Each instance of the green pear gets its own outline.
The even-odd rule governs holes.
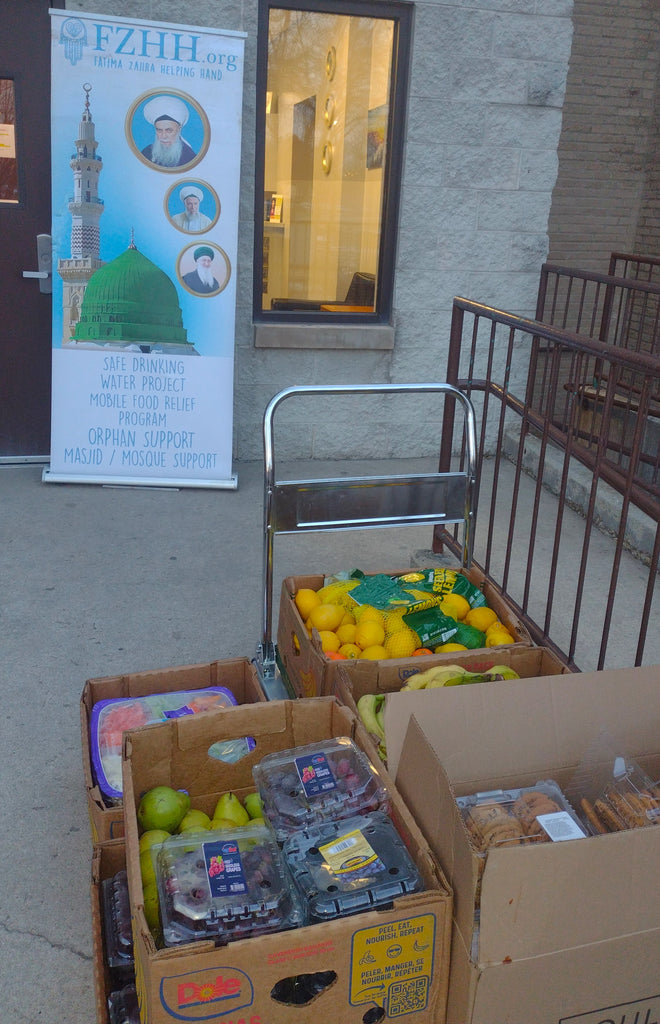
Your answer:
[[[156,786],[145,793],[141,798],[137,813],[138,822],[144,832],[154,829],[163,829],[169,832],[174,832],[190,807],[190,796],[184,791],[174,789],[168,786]]]
[[[151,932],[155,935],[160,932],[160,911],[158,890],[156,882],[154,881],[147,884],[144,888],[144,911],[146,920]]]
[[[255,826],[261,826],[266,827],[266,820],[262,817],[254,817],[256,818],[251,818],[246,827]]]
[[[214,818],[211,822],[211,831],[220,830],[226,831],[227,830],[234,830],[237,826],[235,821],[224,818]]]
[[[156,883],[155,867],[152,855],[152,851],[156,847],[151,847],[142,851],[139,856],[140,869],[143,889],[152,883]]]
[[[251,817],[235,793],[231,792],[227,792],[220,797],[215,807],[213,819],[224,818],[233,822],[235,826],[241,826],[247,823]]]
[[[187,833],[191,831],[196,831],[202,829],[210,829],[211,825],[211,820],[209,816],[201,810],[194,808],[190,808],[186,813],[180,823],[177,830],[180,833]]]
[[[255,791],[247,794],[243,799],[243,803],[251,819],[262,818],[263,816],[263,803],[259,793]]]
[[[152,829],[142,834],[139,841],[139,852],[141,853],[154,845],[158,845],[162,843],[168,838],[170,837],[171,833],[163,829]]]

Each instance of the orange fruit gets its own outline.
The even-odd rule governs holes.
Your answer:
[[[339,653],[344,655],[348,659],[362,658],[362,651],[356,644],[352,643],[342,644],[339,650]]]
[[[422,647],[417,649],[413,652],[412,656],[418,656],[431,655],[433,652],[428,648]]]
[[[497,622],[497,614],[490,608],[484,606],[471,609],[465,616],[464,621],[482,632],[486,632],[488,628]]]
[[[341,651],[326,651],[325,653],[327,658],[331,660],[346,660],[346,655],[341,653]]]
[[[321,602],[317,592],[308,588],[302,588],[294,595],[294,602],[304,622],[308,619],[313,608],[317,607]]]
[[[382,645],[385,637],[385,632],[383,626],[378,622],[370,620],[364,621],[360,620],[356,627],[354,642],[363,650],[374,645]]]
[[[362,650],[360,657],[371,660],[382,660],[388,658],[388,653],[384,646],[378,644],[374,644]]]
[[[312,609],[307,620],[311,625],[311,627],[321,631],[328,630],[334,632],[338,627],[344,615],[344,610],[340,605],[326,604],[320,604]]]
[[[336,633],[328,630],[320,630],[319,633],[322,648],[325,653],[330,652],[335,652],[339,650],[341,643]]]
[[[434,653],[456,652],[469,650],[463,644],[448,642],[434,648]]]

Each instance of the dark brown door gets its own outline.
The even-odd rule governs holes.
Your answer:
[[[0,460],[31,457],[48,457],[50,449],[51,315],[51,295],[41,291],[38,278],[23,278],[23,271],[37,271],[37,234],[51,234],[50,166],[50,28],[49,7],[63,7],[63,3],[41,0],[0,0],[0,196],[0,282]]]

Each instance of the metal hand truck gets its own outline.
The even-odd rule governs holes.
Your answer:
[[[273,579],[273,543],[276,534],[429,524],[464,524],[462,563],[467,569],[471,565],[475,510],[476,437],[474,408],[466,395],[452,385],[444,383],[417,383],[400,385],[378,384],[311,386],[296,386],[285,389],[274,396],[266,408],[263,421],[264,466],[263,633],[254,661],[264,691],[269,699],[287,699],[295,696],[279,666],[276,645],[272,637]],[[395,394],[423,394],[440,393],[453,400],[445,406],[445,421],[453,424],[454,407],[461,406],[464,416],[465,455],[463,467],[457,471],[378,476],[276,480],[275,473],[273,430],[274,413],[284,401],[301,396]]]

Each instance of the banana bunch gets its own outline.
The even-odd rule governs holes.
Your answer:
[[[499,680],[520,678],[514,670],[505,665],[497,665],[482,673],[471,672],[458,665],[442,665],[433,667],[409,677],[401,690],[406,691],[436,688],[473,683],[489,682]]]
[[[357,701],[357,706],[360,717],[367,730],[378,744],[378,753],[382,760],[386,762],[386,747],[384,727],[384,714],[385,694],[365,694]]]

